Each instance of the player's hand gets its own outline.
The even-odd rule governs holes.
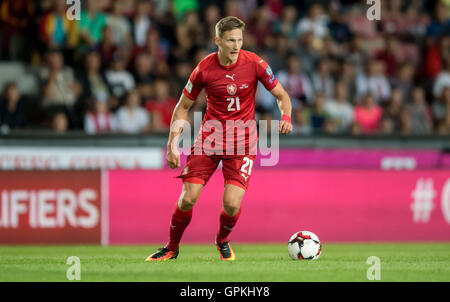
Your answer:
[[[285,120],[281,120],[279,124],[279,132],[282,134],[288,134],[292,131],[293,127],[291,123],[289,121]]]
[[[179,154],[178,150],[171,150],[171,148],[168,148],[166,156],[166,161],[169,167],[172,168],[176,168],[180,167],[180,152]]]

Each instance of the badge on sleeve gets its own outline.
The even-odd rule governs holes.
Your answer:
[[[193,86],[189,79],[185,87],[188,92],[191,93]]]

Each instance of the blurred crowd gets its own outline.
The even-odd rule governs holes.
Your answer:
[[[174,107],[195,65],[208,54],[216,50],[214,25],[222,16],[234,15],[245,21],[244,48],[257,53],[268,62],[292,99],[294,133],[308,135],[319,133],[340,134],[450,134],[450,0],[381,0],[381,21],[370,21],[365,14],[369,6],[366,1],[332,0],[325,1],[237,0],[218,1],[174,0],[82,0],[81,20],[69,21],[66,0],[0,0],[0,62],[23,62],[39,84],[39,93],[27,94],[19,90],[21,78],[4,84],[0,107],[1,133],[8,133],[17,129],[49,129],[62,133],[71,130],[83,130],[88,133],[144,133],[167,132]],[[256,118],[269,121],[280,118],[275,98],[261,86],[256,96]],[[206,111],[206,99],[203,93],[195,103],[193,111]]]

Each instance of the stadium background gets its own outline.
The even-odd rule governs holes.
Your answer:
[[[381,1],[381,21],[368,21],[366,1],[222,1],[112,0],[82,1],[81,21],[67,21],[65,0],[1,0],[0,88],[3,92],[0,107],[1,134],[0,139],[0,244],[46,243],[159,244],[167,239],[170,214],[181,190],[181,182],[173,178],[181,171],[168,169],[164,158],[171,113],[191,71],[199,60],[214,50],[214,25],[221,16],[232,15],[242,18],[247,24],[244,39],[244,48],[255,52],[267,60],[293,100],[293,133],[280,139],[279,163],[273,167],[261,167],[258,156],[249,190],[244,199],[242,217],[233,234],[233,242],[250,243],[284,242],[296,231],[306,229],[317,233],[324,242],[450,241],[450,1]],[[197,204],[192,222],[182,243],[212,243],[217,226],[223,185],[222,175],[218,170],[205,188]],[[279,119],[275,99],[260,88],[256,100],[257,120]],[[191,112],[205,112],[205,98],[202,94]]]

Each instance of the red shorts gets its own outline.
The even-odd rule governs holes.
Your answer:
[[[180,176],[176,178],[182,178],[184,182],[196,183],[205,185],[222,160],[222,170],[225,184],[233,184],[247,190],[250,179],[253,166],[256,156],[254,155],[198,155],[190,154],[187,158],[186,164]]]

